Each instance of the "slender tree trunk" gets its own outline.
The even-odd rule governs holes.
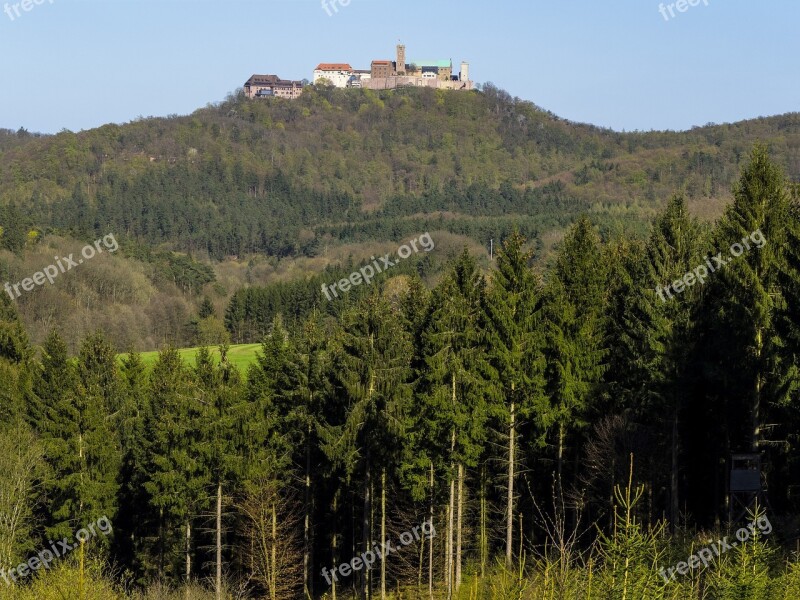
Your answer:
[[[486,478],[486,467],[484,463],[481,469],[481,474],[480,493],[481,497],[480,504],[480,580],[484,581],[486,565],[488,561],[487,517],[487,501]]]
[[[364,502],[362,520],[362,543],[364,552],[370,550],[371,532],[370,528],[372,507],[371,496],[371,490],[372,490],[370,453],[367,449],[366,457],[366,461],[364,487]],[[368,600],[370,596],[370,571],[361,570],[360,574],[362,577],[362,597]]]
[[[761,364],[761,360],[763,348],[763,332],[760,327],[756,333],[756,361],[757,369],[755,387],[755,395],[752,416],[752,451],[757,454],[760,449],[760,410],[763,384],[762,379]]]
[[[453,539],[454,519],[455,487],[455,478],[453,474],[453,468],[451,465],[450,484],[448,510],[448,533],[447,544],[446,567],[446,582],[447,596],[448,600],[452,599],[453,569],[453,557],[454,543]]]
[[[457,520],[456,535],[457,539],[456,546],[455,577],[455,591],[457,596],[459,591],[462,579],[462,541],[463,519],[464,491],[464,468],[463,463],[459,463],[458,468],[458,491]]]
[[[271,600],[277,600],[277,568],[276,564],[277,558],[277,512],[275,503],[273,500],[272,507],[272,532],[271,555]]]
[[[219,482],[217,489],[216,516],[216,583],[215,587],[216,591],[216,600],[222,600],[222,484]]]
[[[163,529],[164,511],[163,507],[159,507],[159,523],[158,528],[159,550],[159,577],[163,579],[164,577],[164,546]]]
[[[334,523],[334,531],[332,537],[331,543],[332,565],[338,565],[338,558],[339,560],[337,543],[336,520],[338,509],[338,499],[340,490],[337,489],[334,495],[332,508]],[[332,600],[337,600],[336,578],[334,577],[332,581],[331,594],[332,592]]]
[[[311,469],[311,426],[309,425],[306,436],[305,453],[305,478],[304,501],[304,554],[303,558],[304,564],[304,593],[306,598],[313,597],[313,579],[311,575],[312,570],[311,545],[311,529],[310,525],[311,517],[311,477],[310,473]]]
[[[425,546],[425,542],[424,537],[420,542],[419,558],[418,562],[417,577],[417,595],[420,596],[421,595],[423,574],[424,562]]]
[[[510,425],[509,436],[508,459],[507,501],[506,516],[507,525],[506,538],[506,566],[510,567],[512,563],[513,523],[514,495],[514,480],[516,429],[515,416],[515,404],[513,399],[510,406]],[[514,390],[514,385],[512,382],[512,395]]]
[[[381,475],[381,547],[385,549],[386,539],[386,469],[383,467]],[[381,590],[381,600],[386,600],[386,553],[384,552],[381,562],[381,580],[380,584]]]
[[[563,463],[565,432],[564,423],[560,423],[558,431],[558,444],[557,467],[557,476],[559,499],[562,495],[562,485]]]
[[[453,589],[453,560],[454,544],[453,539],[454,517],[455,489],[455,485],[454,464],[453,460],[455,452],[456,435],[455,426],[454,426],[451,433],[451,453],[450,472],[449,476],[450,480],[450,488],[448,510],[448,530],[446,562],[446,581],[447,599],[451,600]],[[451,401],[454,412],[456,405],[456,380],[455,373],[451,373]]]
[[[185,548],[185,579],[186,587],[185,594],[186,600],[189,600],[190,596],[191,567],[191,559],[190,555],[191,541],[191,526],[189,520],[186,523]]]
[[[434,547],[433,536],[431,535],[429,542],[429,553],[428,576],[428,587],[430,600],[433,600],[433,573]],[[431,526],[433,525],[434,515],[434,468],[433,463],[431,460],[430,469],[430,478],[429,482],[430,488],[430,500],[429,515]]]

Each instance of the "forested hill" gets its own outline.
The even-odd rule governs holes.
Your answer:
[[[25,238],[8,229],[55,229],[81,236],[115,232],[151,245],[166,244],[179,251],[206,251],[214,258],[258,252],[280,255],[313,255],[326,237],[384,239],[397,234],[404,221],[419,221],[423,212],[445,211],[446,229],[483,241],[487,231],[474,222],[489,218],[492,229],[505,229],[505,223],[490,218],[516,214],[532,233],[562,227],[580,212],[594,213],[601,225],[622,221],[634,225],[650,218],[673,192],[683,190],[691,207],[703,216],[716,216],[749,149],[757,139],[768,144],[774,157],[792,177],[800,174],[800,117],[796,114],[694,129],[688,132],[624,133],[568,122],[488,85],[481,92],[463,93],[416,89],[377,93],[367,90],[311,89],[297,101],[247,100],[240,94],[184,117],[149,118],[123,125],[107,125],[91,131],[36,137],[23,132],[0,135],[0,204],[17,206],[19,224],[6,214],[3,244],[12,248]]]
[[[247,100],[240,92],[190,115],[147,119],[75,133],[65,131],[53,136],[0,130],[0,283],[21,281],[67,251],[111,233],[117,236],[122,250],[113,258],[98,258],[66,280],[18,298],[19,311],[35,342],[42,342],[53,323],[52,306],[69,305],[74,308],[58,322],[71,348],[98,326],[114,338],[120,348],[154,349],[165,344],[195,345],[200,339],[190,323],[206,296],[220,320],[237,291],[244,287],[296,281],[311,275],[331,279],[325,270],[362,262],[428,230],[438,242],[425,271],[430,274],[465,245],[475,252],[506,237],[515,227],[531,241],[540,262],[581,214],[588,214],[604,237],[641,236],[671,195],[682,192],[691,211],[705,220],[717,217],[731,198],[731,187],[755,142],[765,142],[773,159],[795,180],[800,174],[800,117],[797,113],[681,132],[620,132],[569,122],[487,84],[477,93],[410,88],[383,92],[312,87],[297,101],[274,99]]]

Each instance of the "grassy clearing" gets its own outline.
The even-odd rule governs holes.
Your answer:
[[[231,363],[235,365],[244,376],[247,372],[248,366],[256,360],[256,354],[261,350],[261,344],[241,344],[239,345],[230,345],[228,353],[228,357]],[[194,366],[199,347],[179,349],[178,352],[182,360],[189,366]],[[159,351],[141,352],[142,360],[149,369],[154,365],[158,358]],[[218,363],[219,360],[219,349],[215,347],[210,348],[212,355]],[[118,356],[119,361],[126,355],[122,354]]]

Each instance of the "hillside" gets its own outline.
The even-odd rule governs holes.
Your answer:
[[[604,236],[644,234],[657,209],[675,192],[684,192],[690,209],[706,221],[717,217],[731,197],[731,185],[754,141],[767,142],[773,158],[795,180],[800,174],[800,117],[796,114],[697,128],[687,132],[617,132],[567,121],[486,84],[481,92],[464,93],[411,89],[380,93],[363,90],[312,89],[296,101],[245,99],[241,93],[184,117],[151,118],[75,133],[39,137],[22,130],[0,134],[0,274],[3,281],[18,281],[50,261],[51,253],[114,233],[122,249],[113,259],[85,268],[81,281],[36,291],[19,299],[20,312],[37,342],[53,324],[52,301],[73,306],[67,337],[72,346],[93,327],[126,332],[117,338],[120,348],[151,349],[165,343],[189,345],[196,341],[186,327],[204,295],[210,298],[220,319],[233,293],[243,286],[295,280],[350,261],[360,263],[374,253],[391,251],[403,240],[427,230],[440,241],[428,272],[433,277],[442,263],[465,244],[477,252],[517,227],[534,242],[539,258],[546,258],[569,224],[581,214],[589,214]],[[93,302],[112,293],[113,304]]]

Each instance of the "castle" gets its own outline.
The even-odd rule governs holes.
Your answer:
[[[414,60],[406,63],[406,47],[400,43],[396,48],[396,60],[372,60],[369,70],[353,69],[349,63],[320,63],[313,72],[313,84],[326,83],[338,88],[390,89],[407,86],[457,90],[474,90],[473,82],[469,78],[469,64],[462,61],[460,71],[457,75],[453,74],[452,60]],[[279,97],[294,99],[302,93],[303,82],[283,80],[275,75],[252,75],[244,85],[244,91],[248,98],[265,97]]]

